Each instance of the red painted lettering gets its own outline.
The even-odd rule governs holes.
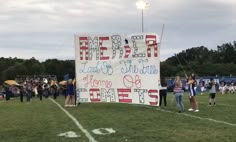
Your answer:
[[[147,52],[147,56],[150,57],[151,57],[151,51],[152,53],[151,48],[154,48],[154,57],[158,57],[158,50],[156,40],[156,35],[146,35],[146,44],[148,45]]]
[[[88,60],[89,58],[88,42],[88,38],[86,37],[81,37],[79,38],[80,42],[80,60],[83,60],[84,58],[84,53],[85,55],[85,60]]]
[[[104,56],[104,51],[108,50],[107,49],[107,47],[103,47],[103,45],[102,45],[104,40],[109,40],[109,37],[99,37],[99,41],[100,53],[100,60],[109,60],[109,56]]]
[[[131,52],[131,47],[130,49],[129,45],[126,45],[124,46],[125,50],[125,54],[124,58],[128,58]]]
[[[150,97],[151,98],[155,99],[153,100],[155,101],[150,102],[149,101],[150,105],[157,105],[158,103],[158,91],[156,90],[150,90],[149,89],[148,94]]]
[[[101,100],[100,90],[97,88],[92,88],[89,90],[90,96],[90,101],[93,102],[100,102]]]
[[[123,78],[123,83],[126,88],[130,88],[134,87],[134,84],[136,88],[141,88],[141,86],[142,86],[140,77],[137,75],[134,77],[133,77],[129,75],[125,75]]]
[[[119,102],[128,103],[132,103],[132,99],[129,99],[128,96],[127,92],[130,93],[131,91],[131,89],[117,89],[118,92]]]

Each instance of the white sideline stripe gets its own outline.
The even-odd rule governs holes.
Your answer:
[[[87,130],[83,128],[83,127],[75,117],[73,116],[66,110],[58,103],[51,98],[48,98],[57,105],[60,109],[66,113],[68,117],[72,119],[78,127],[85,135],[89,140],[91,142],[97,142]]]
[[[235,105],[224,104],[218,103],[216,101],[216,105],[219,105],[232,107],[236,107]],[[208,102],[200,102],[196,101],[199,103],[204,104],[208,104]],[[182,101],[187,102],[188,102],[190,101],[184,100]],[[169,101],[174,101],[174,99],[170,100],[169,98]]]
[[[213,122],[220,123],[232,126],[236,126],[236,124],[229,123],[224,121],[217,120],[209,118],[205,118],[197,116],[184,113],[177,113],[175,114],[187,116],[193,118],[197,118],[198,119],[212,121]],[[176,113],[175,112],[171,112],[173,111],[159,109],[157,108],[156,110],[164,112],[172,113]]]
[[[220,105],[224,106],[235,107],[235,105],[230,105],[226,104],[216,103],[216,105]],[[202,103],[208,104],[208,102],[199,102],[197,103],[201,103],[204,104]]]

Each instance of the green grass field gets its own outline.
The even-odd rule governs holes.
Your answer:
[[[206,94],[197,96],[200,112],[193,112],[177,113],[175,107],[175,101],[172,94],[168,94],[168,111],[157,107],[138,105],[111,103],[83,103],[74,108],[66,108],[63,106],[64,102],[64,97],[59,97],[56,101],[60,104],[74,117],[75,117],[83,128],[79,128],[71,118],[55,103],[49,99],[45,99],[41,101],[37,98],[33,98],[32,103],[20,102],[18,97],[7,102],[4,100],[0,101],[0,141],[3,142],[59,142],[88,142],[90,137],[92,137],[94,141],[101,142],[185,142],[236,142],[236,94],[234,95],[228,94],[223,96],[217,93],[217,105],[209,107],[207,104],[208,95]],[[63,136],[58,137],[58,134],[64,133],[69,131],[73,131],[79,136],[75,138],[70,138]],[[184,104],[186,109],[190,108],[187,95],[184,95]],[[100,135],[93,132],[94,129],[99,129],[104,135]],[[116,132],[110,133],[102,128],[111,128]],[[85,135],[86,131],[89,136]]]

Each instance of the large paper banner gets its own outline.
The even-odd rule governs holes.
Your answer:
[[[141,34],[121,35],[117,34],[111,35],[75,35],[76,69],[76,75],[77,101],[82,102],[113,102],[128,103],[152,105],[158,106],[159,104],[160,69],[160,55],[159,57],[160,50],[158,46],[159,44],[159,39],[157,35],[152,33],[139,33]]]

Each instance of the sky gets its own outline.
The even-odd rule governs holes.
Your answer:
[[[137,9],[136,4],[137,0],[0,0],[0,57],[14,57],[26,59],[33,57],[41,61],[48,59],[56,58],[60,60],[75,59],[74,42],[74,34],[79,33],[108,34],[128,34],[141,32],[141,10]],[[163,24],[165,25],[162,37],[161,49],[160,53],[161,61],[163,61],[177,53],[193,47],[204,46],[216,50],[218,45],[235,41],[236,39],[236,0],[146,0],[150,5],[149,9],[144,10],[144,32],[153,32],[161,36]]]

